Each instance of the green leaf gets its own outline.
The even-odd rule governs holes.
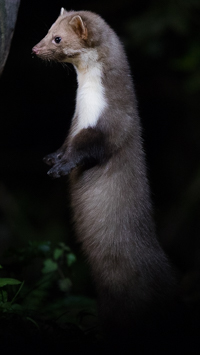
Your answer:
[[[2,287],[8,285],[16,285],[21,284],[21,281],[15,280],[17,279],[7,278],[0,278],[0,287]]]
[[[56,248],[54,251],[54,252],[53,256],[54,260],[58,260],[63,254],[64,252],[65,251],[59,248]]]
[[[1,264],[0,267],[1,270],[3,268]]]
[[[43,274],[47,273],[52,272],[56,270],[57,270],[58,266],[56,262],[55,262],[51,259],[46,259],[44,262],[44,266],[42,270],[42,273],[45,273]]]
[[[73,253],[68,253],[70,254],[67,254],[66,258],[67,260],[67,264],[69,267],[74,263],[76,262],[76,257]]]

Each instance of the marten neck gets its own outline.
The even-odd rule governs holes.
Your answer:
[[[102,65],[98,61],[98,56],[96,51],[85,53],[81,56],[81,60],[74,65],[77,73],[78,87],[77,94],[75,116],[73,117],[78,117],[78,130],[85,128],[91,127],[95,127],[100,116],[103,111],[107,105],[106,100],[104,93],[104,88],[102,84]]]

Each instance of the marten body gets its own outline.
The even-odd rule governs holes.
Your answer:
[[[71,199],[77,236],[89,261],[98,292],[99,312],[101,319],[108,329],[114,326],[118,328],[129,327],[133,319],[137,319],[157,308],[168,300],[173,282],[170,265],[156,238],[152,216],[152,210],[146,173],[144,154],[142,148],[140,122],[137,110],[137,105],[128,63],[124,50],[118,38],[112,29],[97,15],[86,11],[74,12],[68,12],[62,9],[60,15],[43,40],[33,48],[33,52],[43,59],[72,63],[76,69],[78,81],[78,86],[75,112],[69,133],[62,147],[56,152],[46,157],[46,163],[52,166],[48,174],[54,177],[69,174],[71,194]]]

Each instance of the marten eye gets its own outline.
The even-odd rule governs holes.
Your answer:
[[[56,44],[60,43],[62,39],[60,39],[62,38],[58,36],[54,38],[54,40]]]

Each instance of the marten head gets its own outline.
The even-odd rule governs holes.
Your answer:
[[[97,48],[102,40],[102,31],[99,31],[99,26],[105,23],[100,17],[92,13],[86,12],[85,11],[77,12],[72,11],[68,12],[62,8],[60,15],[54,24],[52,25],[47,34],[37,45],[33,47],[32,52],[43,60],[63,62],[69,62],[76,65],[87,51],[91,49]]]

